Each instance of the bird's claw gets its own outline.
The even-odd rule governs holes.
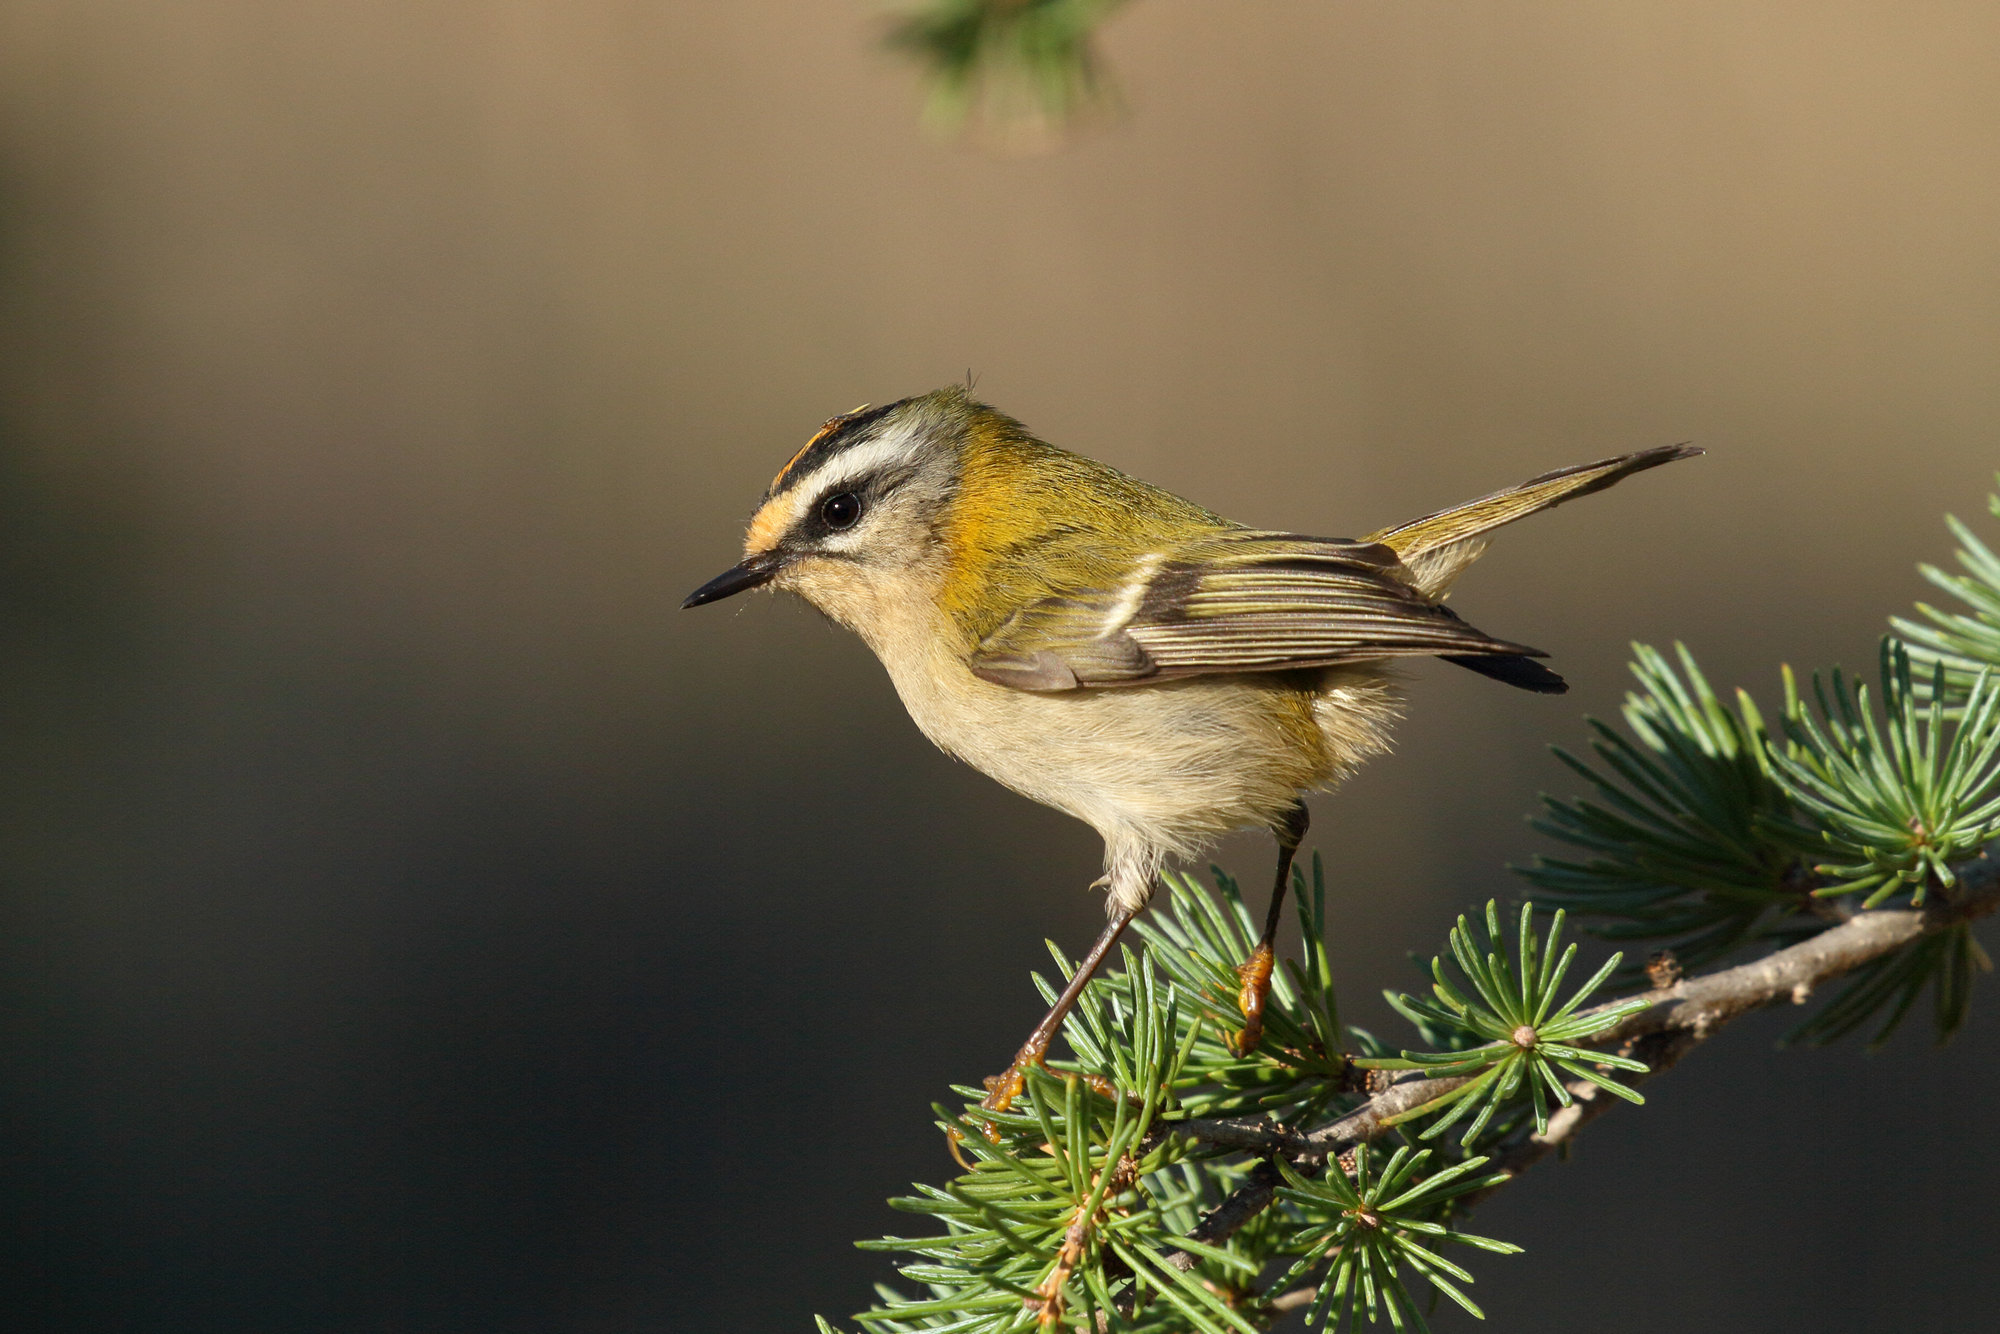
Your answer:
[[[988,1092],[979,1105],[982,1111],[1001,1113],[1009,1110],[1025,1087],[1024,1063],[1019,1060],[1002,1074],[985,1078],[982,1082]],[[974,1168],[960,1147],[965,1137],[961,1130],[955,1128],[947,1130],[948,1148],[959,1165],[969,1172]],[[1001,1140],[1000,1132],[991,1120],[979,1122],[979,1131],[988,1142],[998,1146]]]
[[[1245,962],[1236,968],[1240,984],[1238,1003],[1246,1022],[1243,1028],[1236,1033],[1232,1046],[1237,1057],[1248,1056],[1260,1043],[1263,1030],[1263,1014],[1270,988],[1276,953],[1270,943],[1260,943]]]

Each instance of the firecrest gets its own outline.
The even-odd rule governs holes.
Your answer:
[[[1261,942],[1242,968],[1240,1051],[1258,1044],[1282,896],[1308,819],[1302,793],[1333,786],[1387,744],[1401,701],[1392,659],[1429,654],[1527,691],[1566,690],[1535,649],[1488,635],[1456,616],[1443,599],[1497,527],[1699,450],[1672,445],[1548,473],[1516,487],[1351,541],[1247,528],[1112,468],[1042,442],[1015,420],[951,388],[830,419],[775,476],[750,524],[742,561],[686,598],[690,608],[763,586],[793,591],[860,636],[880,659],[917,726],[940,747],[1021,793],[1086,821],[1104,837],[1109,923],[1057,1002],[991,1089],[988,1107],[1010,1103],[1028,1063],[1039,1063],[1082,987],[1152,892],[1165,858],[1193,856],[1232,829],[1268,827],[1279,839],[1278,873]]]

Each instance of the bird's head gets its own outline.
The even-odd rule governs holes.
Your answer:
[[[979,434],[987,417],[1006,420],[953,387],[879,407],[864,407],[828,420],[774,477],[749,525],[742,562],[690,594],[682,606],[695,607],[765,585],[796,592],[837,620],[868,634],[869,623],[896,604],[932,597],[947,563],[954,503],[960,492],[969,440]]]

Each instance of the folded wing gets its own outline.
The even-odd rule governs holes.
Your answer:
[[[1489,637],[1414,588],[1390,546],[1240,529],[1138,557],[1120,583],[1047,597],[1024,606],[977,646],[968,662],[976,675],[999,684],[1034,692],[1121,686],[1202,674],[1274,671],[1411,655],[1517,659],[1545,656],[1536,650]]]

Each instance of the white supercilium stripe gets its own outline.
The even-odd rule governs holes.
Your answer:
[[[796,485],[800,491],[816,497],[824,495],[843,484],[859,481],[889,464],[906,458],[911,450],[911,436],[916,427],[916,423],[900,423],[889,428],[873,439],[835,454],[816,470],[800,478]]]

